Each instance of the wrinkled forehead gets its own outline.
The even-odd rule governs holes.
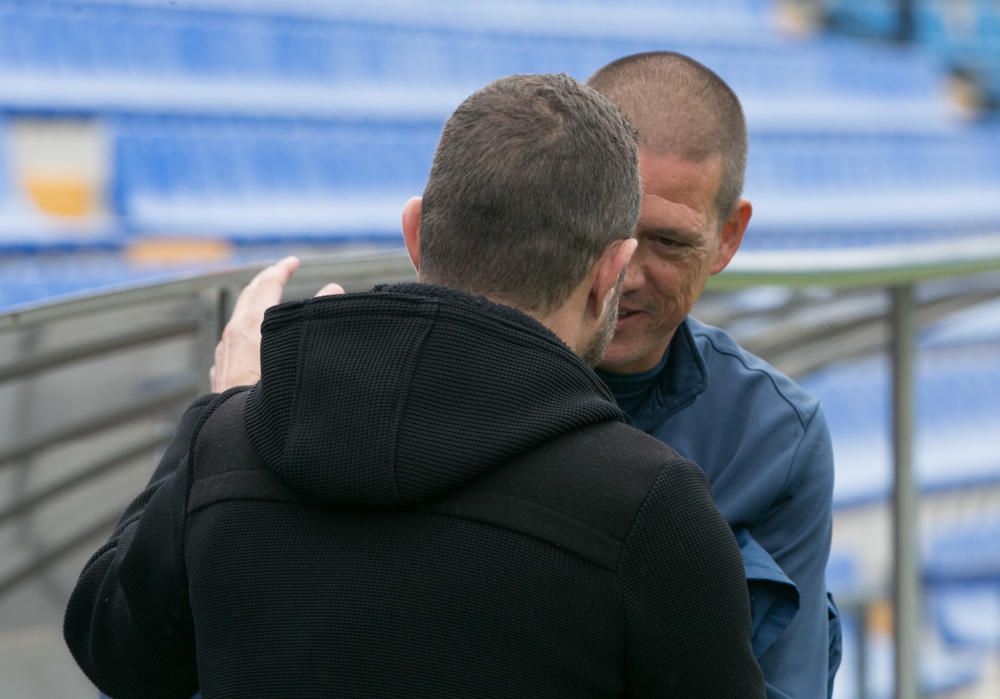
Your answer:
[[[703,213],[689,206],[652,193],[644,192],[638,225],[640,229],[648,229],[661,228],[682,231],[697,232],[706,229],[711,222]]]
[[[675,221],[686,226],[701,229],[715,223],[716,217],[716,199],[721,183],[723,164],[721,155],[713,155],[700,161],[691,160],[673,153],[653,153],[645,149],[639,149],[639,163],[644,195],[642,217],[654,216]]]

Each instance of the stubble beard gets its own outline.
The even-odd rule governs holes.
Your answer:
[[[614,337],[618,314],[619,301],[622,295],[623,287],[622,278],[619,278],[612,298],[595,334],[581,354],[581,358],[591,367],[596,367],[601,361],[610,344]]]

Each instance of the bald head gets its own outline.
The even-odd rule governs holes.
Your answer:
[[[589,79],[588,84],[616,104],[638,133],[639,147],[655,155],[670,154],[698,163],[717,155],[722,157],[723,173],[716,203],[721,223],[733,208],[742,192],[747,158],[748,140],[745,119],[738,98],[729,86],[711,70],[689,57],[673,52],[649,52],[624,57],[605,66]]]

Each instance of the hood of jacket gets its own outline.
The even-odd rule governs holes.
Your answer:
[[[244,423],[252,445],[267,467],[293,489],[310,500],[353,507],[389,507],[416,502],[443,494],[557,436],[597,422],[625,419],[605,385],[558,337],[537,321],[514,309],[443,287],[415,283],[374,288],[371,292],[285,303],[268,310],[262,326],[261,381],[248,391]]]

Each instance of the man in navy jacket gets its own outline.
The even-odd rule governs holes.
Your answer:
[[[600,69],[587,83],[610,98],[637,130],[644,195],[637,232],[638,248],[627,269],[615,337],[601,364],[601,374],[634,424],[699,464],[709,477],[715,502],[736,533],[744,558],[753,612],[754,651],[764,671],[770,698],[812,699],[829,693],[839,657],[839,626],[825,589],[825,568],[830,549],[833,464],[830,438],[820,404],[784,375],[746,351],[724,332],[688,318],[709,277],[723,271],[738,250],[752,213],[752,203],[741,196],[747,156],[747,128],[739,100],[726,83],[702,64],[674,52],[654,52],[624,57]]]

